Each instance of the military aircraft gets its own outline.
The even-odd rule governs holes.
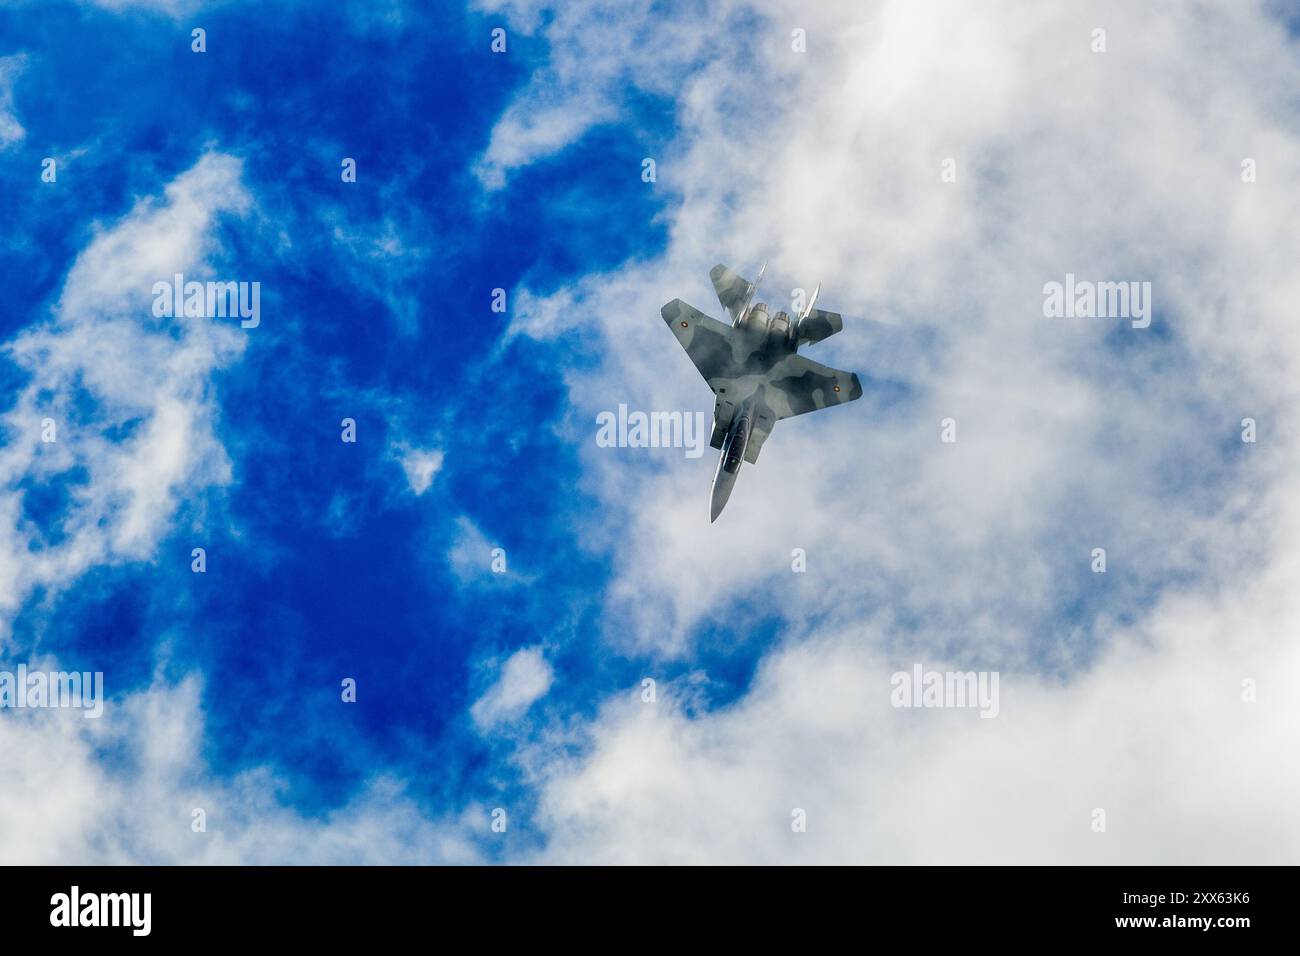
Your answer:
[[[765,264],[752,284],[721,263],[709,271],[716,294],[733,321],[730,325],[704,314],[678,298],[663,306],[661,315],[716,396],[711,446],[722,450],[711,490],[710,521],[715,521],[727,503],[743,460],[754,464],[776,421],[861,398],[863,391],[858,375],[824,366],[797,354],[798,346],[820,342],[843,328],[842,315],[814,308],[819,286],[794,322],[784,310],[770,316],[767,304],[752,301],[765,270]]]

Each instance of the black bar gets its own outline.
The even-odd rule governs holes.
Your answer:
[[[888,939],[900,933],[920,946],[941,942],[1123,939],[1181,945],[1201,938],[1221,944],[1292,936],[1294,872],[1290,869],[1233,867],[1081,868],[1070,867],[872,868],[601,868],[497,867],[440,868],[150,867],[0,868],[0,921],[7,943],[29,940],[56,942],[74,933],[79,943],[145,940],[205,943],[278,940],[329,945],[349,937],[374,942],[437,938],[468,930],[484,940],[534,933],[537,946],[546,938],[610,943],[609,932],[624,928],[630,939],[665,940],[664,933],[690,930],[694,939],[763,941],[770,932],[806,933],[827,938],[848,933],[856,940]],[[53,926],[52,919],[69,921],[74,885],[82,914],[118,914],[119,926]],[[143,898],[115,894],[149,894],[148,935],[143,935]]]

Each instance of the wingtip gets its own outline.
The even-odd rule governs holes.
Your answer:
[[[851,384],[849,398],[850,401],[859,399],[863,394],[863,388],[857,373],[851,373]]]

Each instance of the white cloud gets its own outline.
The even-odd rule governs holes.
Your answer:
[[[394,779],[379,776],[349,803],[320,817],[304,816],[283,806],[278,798],[287,783],[265,768],[243,771],[229,778],[218,777],[202,762],[203,724],[199,681],[192,677],[174,685],[160,680],[147,689],[110,702],[102,718],[88,721],[72,710],[5,711],[0,722],[0,746],[6,755],[6,787],[0,797],[0,838],[4,861],[11,864],[77,863],[99,865],[150,864],[415,864],[476,862],[477,856],[467,829],[456,822],[432,822]],[[206,832],[193,831],[194,809],[205,811]],[[112,762],[97,759],[107,749],[116,755]]]
[[[498,679],[471,707],[471,717],[482,730],[489,730],[499,724],[520,718],[539,699],[549,691],[554,679],[553,669],[545,659],[541,648],[522,648],[510,656],[501,667]]]
[[[1288,863],[1300,852],[1295,809],[1300,767],[1287,758],[1300,710],[1283,676],[1300,666],[1295,642],[1278,642],[1272,625],[1252,619],[1248,601],[1258,601],[1293,622],[1298,608],[1281,580],[1221,602],[1179,595],[1162,607],[1149,629],[1122,634],[1096,668],[1066,683],[1021,672],[1000,674],[1001,713],[981,720],[975,711],[894,709],[889,705],[890,673],[911,668],[911,658],[887,660],[878,648],[884,633],[870,625],[793,642],[767,657],[751,691],[735,706],[694,719],[683,714],[677,687],[661,685],[657,704],[646,704],[632,691],[609,702],[581,740],[589,749],[579,761],[539,748],[525,759],[548,777],[539,816],[550,840],[544,858],[555,863],[713,863],[1060,864]],[[1243,703],[1241,681],[1258,681],[1259,702]],[[807,832],[792,832],[792,811],[807,812]],[[1093,812],[1106,811],[1106,832],[1093,832]]]
[[[401,465],[411,491],[418,496],[423,494],[431,485],[434,477],[442,468],[443,454],[439,449],[423,449],[402,445],[394,448],[394,453]]]
[[[710,396],[657,317],[674,295],[716,311],[705,272],[717,260],[740,267],[770,259],[769,297],[824,280],[822,304],[847,315],[845,331],[813,351],[820,361],[910,383],[907,402],[874,400],[781,424],[715,526],[706,520],[709,461],[668,469],[586,448],[583,490],[600,501],[579,534],[615,562],[605,613],[607,640],[659,656],[690,655],[700,622],[731,615],[731,595],[792,622],[749,693],[725,710],[687,717],[673,707],[613,702],[573,740],[586,756],[538,747],[525,757],[542,779],[553,854],[564,859],[1281,861],[1297,851],[1296,772],[1273,770],[1298,710],[1279,693],[1251,707],[1240,702],[1241,679],[1294,670],[1295,606],[1286,593],[1300,554],[1286,486],[1300,459],[1278,421],[1295,402],[1300,343],[1290,312],[1300,293],[1296,179],[1300,174],[1300,129],[1291,94],[1300,78],[1300,56],[1281,28],[1252,7],[1154,12],[1122,4],[1081,10],[901,3],[772,7],[752,25],[754,69],[737,69],[735,47],[723,44],[686,70],[675,55],[640,57],[623,77],[652,91],[672,85],[681,135],[660,148],[658,188],[671,196],[667,253],[547,297],[525,296],[513,330],[531,335],[600,334],[605,362],[568,375],[575,433],[613,396],[650,408],[710,409]],[[602,60],[596,40],[615,31],[656,52],[691,29],[712,37],[711,12],[625,14],[612,32],[608,9],[573,4],[552,28],[556,77],[568,76],[570,48],[589,51],[591,83],[566,94],[573,109],[602,98],[617,52]],[[1004,716],[985,722],[889,710],[888,672],[921,660],[1004,672]],[[1152,281],[1157,311],[1154,329],[1134,331],[1118,321],[1044,319],[1041,288],[1065,276]],[[888,353],[854,315],[887,318],[911,334],[908,347]],[[501,142],[522,142],[512,116],[528,115],[544,70],[497,127]],[[1242,448],[1237,435],[1243,416],[1273,423],[1270,439]],[[544,155],[540,147],[509,152],[493,140],[498,166]],[[1108,807],[1112,829],[1094,841],[1087,814]],[[1092,547],[1109,549],[1107,576],[1089,575]],[[807,29],[808,54],[790,51],[789,23]],[[791,808],[809,809],[809,834],[790,833]],[[1239,176],[1245,156],[1270,173],[1249,185]],[[1092,27],[1106,23],[1109,53],[1090,52]],[[939,443],[939,420],[958,420],[958,444]],[[790,574],[793,548],[808,552],[808,574]],[[940,181],[941,162],[956,159],[957,183]]]

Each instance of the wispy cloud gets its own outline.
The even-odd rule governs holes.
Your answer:
[[[14,110],[13,93],[13,83],[25,66],[25,58],[21,53],[0,58],[0,150],[20,141],[25,137],[25,131]]]
[[[93,566],[150,559],[181,498],[230,481],[229,461],[214,432],[217,410],[210,377],[240,356],[247,338],[235,323],[152,317],[152,285],[177,273],[203,274],[216,247],[214,229],[219,216],[246,213],[252,201],[240,182],[240,163],[233,158],[209,153],[166,187],[164,201],[142,200],[129,214],[99,233],[74,262],[50,319],[27,329],[4,347],[8,356],[30,376],[1,420],[8,441],[0,453],[0,609],[10,615],[35,587],[60,590]],[[33,487],[65,488],[67,505],[33,523],[24,511]]]
[[[539,33],[550,42],[549,57],[498,121],[476,171],[481,181],[490,191],[503,187],[513,171],[559,152],[596,126],[629,118],[625,104],[634,91],[664,96],[681,94],[681,84],[691,80],[694,66],[723,52],[733,55],[735,47],[720,48],[715,39],[726,34],[739,5],[727,2],[695,6],[683,5],[670,12],[648,1],[631,4],[592,0],[555,6],[523,0],[492,0],[478,4],[486,11],[503,14],[508,30],[528,35]],[[618,29],[593,30],[596,23],[619,24]]]
[[[473,520],[464,514],[456,518],[454,535],[447,553],[447,563],[460,585],[469,588],[529,584],[536,576],[516,566],[512,561],[510,552],[503,543],[490,540]]]

